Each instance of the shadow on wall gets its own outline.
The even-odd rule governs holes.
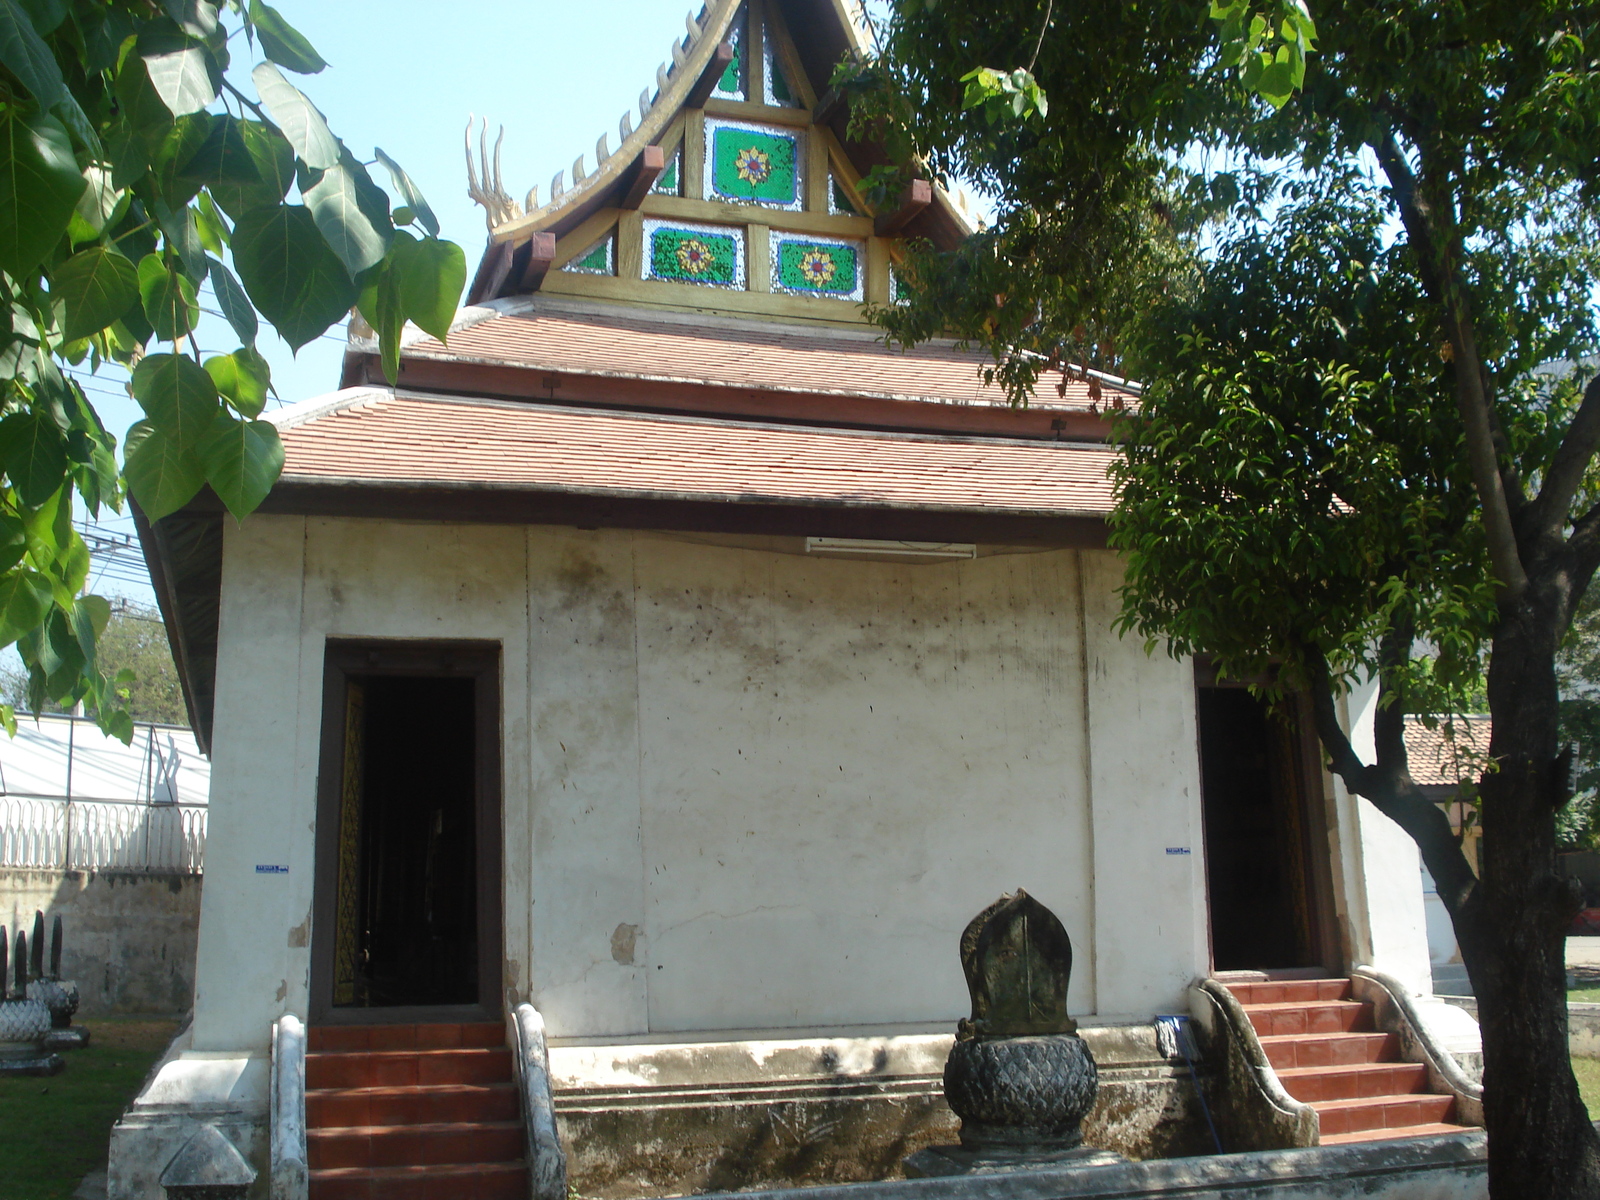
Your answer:
[[[35,911],[43,911],[47,926],[59,915],[64,926],[62,976],[77,983],[81,994],[79,1016],[136,1015],[168,1015],[188,1011],[192,1003],[202,877],[195,874],[73,871],[0,868],[0,924],[31,929]]]

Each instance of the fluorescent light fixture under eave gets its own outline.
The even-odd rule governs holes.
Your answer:
[[[846,556],[880,558],[893,558],[922,561],[944,561],[976,558],[977,547],[975,543],[924,542],[826,537],[806,537],[806,554],[825,556]]]

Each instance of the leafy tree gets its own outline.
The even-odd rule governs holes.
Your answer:
[[[1020,401],[1043,379],[1097,367],[1146,379],[1140,410],[1119,423],[1126,447],[1113,540],[1128,556],[1124,625],[1179,653],[1205,651],[1236,677],[1275,662],[1282,687],[1308,690],[1331,769],[1414,837],[1453,920],[1483,1016],[1491,1193],[1499,1200],[1600,1195],[1600,1144],[1577,1092],[1567,1054],[1562,940],[1577,897],[1555,868],[1555,813],[1566,803],[1570,755],[1560,749],[1556,654],[1600,559],[1600,380],[1578,368],[1544,375],[1539,364],[1593,353],[1596,324],[1600,5],[1556,0],[1535,6],[1449,0],[1252,4],[1245,0],[1066,5],[1006,0],[981,7],[899,0],[878,59],[841,69],[856,121],[882,132],[911,170],[973,179],[996,202],[997,222],[955,253],[916,253],[906,268],[910,303],[878,313],[893,337],[909,343],[948,328],[993,352],[996,375]],[[1478,787],[1484,834],[1483,875],[1474,874],[1444,816],[1410,780],[1402,734],[1405,713],[1448,717],[1476,690],[1485,662],[1494,733]],[[1336,720],[1338,697],[1366,679],[1378,686],[1375,759],[1363,761]],[[886,170],[872,181],[882,198],[903,182]]]
[[[112,684],[117,699],[133,721],[183,725],[188,723],[185,701],[160,611],[124,601],[113,609],[106,626],[96,640],[97,664]],[[0,700],[19,710],[27,710],[29,675],[19,664],[0,668]],[[52,703],[45,711],[70,711],[70,707]]]
[[[283,451],[273,426],[259,419],[271,387],[269,366],[254,345],[262,318],[297,350],[358,305],[379,334],[390,377],[396,375],[400,332],[406,320],[444,337],[466,277],[462,250],[438,238],[439,224],[418,189],[394,161],[376,150],[400,202],[397,208],[285,72],[314,75],[326,65],[308,41],[261,0],[0,0],[0,543],[0,647],[15,643],[29,671],[28,707],[84,702],[109,732],[128,739],[132,726],[99,650],[112,614],[104,598],[80,595],[89,570],[89,553],[72,526],[74,508],[119,510],[128,492],[151,521],[176,510],[208,485],[238,520],[260,505],[282,469]],[[120,471],[114,439],[65,365],[128,368],[131,392],[146,414],[124,439]],[[198,289],[207,281],[239,346],[208,356],[197,341]],[[258,47],[263,58],[242,81],[232,56]],[[14,730],[12,705],[0,703],[0,722]]]

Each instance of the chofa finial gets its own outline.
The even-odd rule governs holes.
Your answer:
[[[487,227],[492,232],[499,226],[523,215],[523,208],[504,191],[501,176],[501,147],[504,137],[504,127],[500,128],[491,160],[487,142],[487,119],[484,120],[479,130],[479,147],[478,160],[474,161],[471,135],[476,117],[469,115],[465,136],[465,146],[469,197],[485,209]]]

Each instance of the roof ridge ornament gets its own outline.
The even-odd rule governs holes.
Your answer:
[[[491,233],[500,225],[523,216],[524,209],[504,191],[501,174],[501,148],[504,137],[504,126],[500,127],[493,151],[492,166],[487,144],[487,118],[483,119],[479,132],[479,158],[475,165],[472,149],[472,129],[477,118],[470,113],[464,135],[469,197],[485,209],[487,227]],[[530,206],[536,198],[537,190],[529,192]]]
[[[610,150],[607,134],[597,141],[595,170],[589,171],[581,154],[570,170],[570,187],[566,171],[556,172],[543,209],[537,205],[537,188],[530,190],[526,204],[519,207],[504,191],[499,175],[498,140],[492,161],[487,149],[485,132],[477,163],[472,162],[469,121],[469,196],[484,207],[493,240],[515,240],[528,223],[522,219],[555,207],[565,198],[617,179],[617,172],[636,159],[643,147],[662,135],[664,101],[677,103],[706,67],[702,60],[714,52],[724,35],[724,29],[745,0],[707,0],[696,15],[692,8],[685,17],[685,35],[672,41],[670,63],[662,63],[656,70],[654,94],[648,86],[640,92],[638,125],[627,112],[618,123],[620,143],[615,153]],[[503,230],[505,225],[517,222],[517,231]],[[614,160],[625,160],[620,168]]]

